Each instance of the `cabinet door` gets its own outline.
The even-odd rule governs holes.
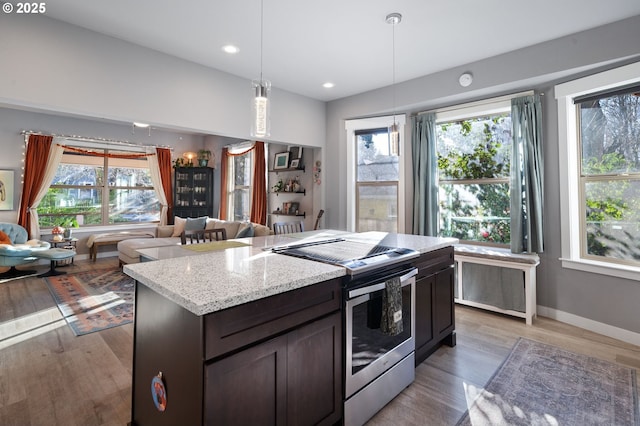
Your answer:
[[[329,316],[293,331],[288,334],[287,396],[287,423],[293,425],[310,425],[325,424],[330,425],[340,420],[342,413],[342,387],[341,383],[342,371],[341,314],[337,312]]]
[[[250,348],[231,356],[205,366],[205,425],[236,425],[240,426],[251,425],[286,425],[287,381],[286,373],[287,369],[287,339],[285,335]]]
[[[454,277],[453,268],[448,268],[436,274],[434,293],[434,333],[436,337],[440,339],[446,336],[453,330],[455,322],[454,319]]]
[[[416,280],[416,301],[415,306],[416,310],[415,317],[416,343],[416,363],[419,363],[426,358],[428,345],[434,339],[433,326],[433,296],[435,283],[436,279],[435,275],[427,275]]]
[[[425,360],[439,345],[443,341],[451,346],[455,345],[453,335],[455,326],[453,293],[454,289],[454,279],[453,268],[448,268],[431,275],[423,276],[416,281],[416,366]]]
[[[205,367],[205,424],[238,425],[282,425],[333,424],[339,421],[342,415],[342,369],[341,314],[337,312],[322,319],[296,329],[282,336],[254,346]]]

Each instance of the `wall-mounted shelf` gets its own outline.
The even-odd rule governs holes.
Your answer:
[[[280,194],[296,194],[306,196],[306,188],[305,190],[299,191],[269,191],[269,193],[276,194],[277,197]]]
[[[297,168],[293,168],[273,169],[268,171],[271,173],[276,173],[276,174],[280,172],[287,172],[300,171],[303,173],[305,173],[305,166],[304,165],[301,167]]]
[[[268,214],[275,216],[290,216],[301,217],[305,218],[306,216],[306,212],[298,213],[299,214],[291,213],[283,213],[275,211]]]

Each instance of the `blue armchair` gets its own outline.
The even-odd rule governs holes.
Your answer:
[[[35,261],[39,258],[34,256],[34,252],[48,250],[50,247],[50,243],[43,241],[33,240],[27,241],[28,235],[27,231],[20,225],[8,223],[0,223],[0,231],[4,232],[11,240],[12,244],[0,244],[0,267],[11,267],[7,272],[0,273],[0,280],[15,278],[23,276],[35,274],[35,271],[16,270],[16,266],[30,263]]]

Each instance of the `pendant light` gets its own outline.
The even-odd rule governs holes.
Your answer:
[[[264,80],[262,72],[263,64],[263,0],[261,0],[260,5],[260,80],[252,80],[252,91],[253,95],[252,104],[252,113],[251,136],[261,138],[270,136],[270,113],[269,96],[271,88],[271,84],[269,80]]]
[[[385,23],[392,25],[393,40],[392,51],[392,60],[393,72],[392,70],[393,77],[392,81],[393,101],[393,124],[388,128],[389,142],[389,153],[393,156],[400,156],[400,142],[399,131],[395,113],[396,103],[395,80],[395,26],[401,22],[402,16],[400,13],[391,13],[386,16]]]

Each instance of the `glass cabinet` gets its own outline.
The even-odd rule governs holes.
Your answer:
[[[193,217],[206,216],[213,217],[213,173],[214,169],[207,167],[186,167],[184,168],[176,168],[174,176],[174,216],[185,217]]]

